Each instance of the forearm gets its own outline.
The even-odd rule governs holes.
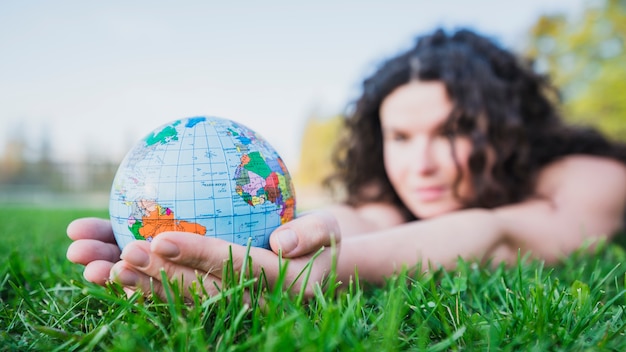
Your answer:
[[[412,268],[419,264],[424,270],[431,266],[455,267],[458,257],[481,260],[486,258],[497,248],[501,246],[504,239],[498,220],[490,210],[466,210],[425,221],[418,221],[394,227],[389,229],[343,239],[337,265],[339,278],[345,281],[357,271],[360,278],[370,282],[381,283],[385,277],[393,274],[405,268]]]

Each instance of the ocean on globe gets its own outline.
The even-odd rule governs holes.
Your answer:
[[[272,231],[293,218],[296,210],[294,187],[289,173],[284,163],[273,147],[256,132],[239,123],[223,118],[205,116],[182,119],[159,127],[136,144],[127,154],[120,165],[113,181],[109,206],[111,222],[116,241],[121,249],[134,240],[151,240],[164,231],[180,231],[223,239],[238,244],[269,248],[269,237]]]

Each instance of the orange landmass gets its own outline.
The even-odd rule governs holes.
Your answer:
[[[146,239],[155,237],[162,232],[175,231],[194,233],[201,235],[206,234],[206,227],[196,223],[180,220],[174,218],[174,212],[168,210],[168,211],[163,212],[161,207],[157,205],[156,209],[150,211],[148,215],[142,218],[142,226],[139,230],[139,234]]]
[[[285,201],[285,204],[282,212],[280,216],[281,218],[281,223],[284,224],[290,221],[294,218],[295,215],[294,210],[295,206],[295,202],[293,198],[290,198]]]

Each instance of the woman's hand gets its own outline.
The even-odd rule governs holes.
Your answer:
[[[168,232],[160,234],[151,242],[137,241],[128,244],[121,256],[122,260],[114,265],[111,270],[111,277],[125,286],[139,288],[145,293],[154,290],[156,294],[163,295],[163,286],[161,282],[161,270],[165,272],[168,279],[179,282],[187,289],[195,286],[198,291],[200,278],[204,289],[208,295],[215,295],[222,286],[223,270],[224,263],[232,257],[234,270],[241,270],[247,254],[251,257],[252,269],[252,276],[259,277],[262,269],[270,286],[274,285],[279,277],[279,252],[285,258],[291,258],[286,275],[285,285],[296,283],[292,286],[295,291],[300,290],[304,275],[297,278],[320,248],[329,246],[333,240],[338,244],[339,234],[337,223],[329,213],[314,213],[299,218],[282,226],[273,233],[270,240],[274,252],[262,248],[254,247],[249,248],[215,238],[179,232]],[[315,259],[308,282],[305,287],[305,296],[312,296],[315,284],[321,282],[332,266],[332,252],[327,248]]]
[[[84,265],[84,276],[88,281],[103,285],[109,280],[110,275],[110,271],[114,264],[120,260],[120,250],[115,240],[109,220],[94,218],[81,218],[74,221],[68,225],[67,234],[74,242],[68,247],[66,255],[71,262]]]
[[[161,270],[165,271],[169,280],[181,282],[183,287],[190,288],[201,277],[204,288],[209,295],[214,295],[221,286],[223,263],[229,259],[232,249],[233,269],[239,270],[249,250],[244,246],[237,245],[219,239],[178,232],[160,233],[152,242],[136,241],[129,244],[121,254],[115,243],[110,225],[107,221],[92,218],[75,220],[68,228],[68,236],[76,241],[68,248],[67,256],[72,261],[86,266],[84,275],[87,280],[103,285],[110,278],[129,288],[139,288],[146,292],[154,291],[162,296]],[[252,247],[249,252],[252,262],[253,275],[257,278],[262,269],[270,285],[274,284],[279,275],[279,253],[285,258],[290,258],[285,283],[288,285],[295,281],[298,275],[307,265],[320,248],[329,246],[334,241],[338,250],[340,239],[339,227],[333,215],[326,212],[317,212],[302,216],[278,228],[271,236],[270,241],[273,252],[262,248]],[[315,260],[305,290],[305,295],[312,296],[315,283],[320,282],[330,269],[333,259],[331,251],[327,247]],[[293,286],[294,290],[300,290],[302,277]]]

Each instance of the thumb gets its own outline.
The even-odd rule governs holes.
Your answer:
[[[339,226],[337,221],[333,214],[327,211],[319,211],[305,214],[277,228],[270,236],[270,246],[273,252],[277,254],[281,251],[283,256],[287,258],[293,258],[314,253],[322,247],[329,246],[334,242],[339,244],[341,235]]]

